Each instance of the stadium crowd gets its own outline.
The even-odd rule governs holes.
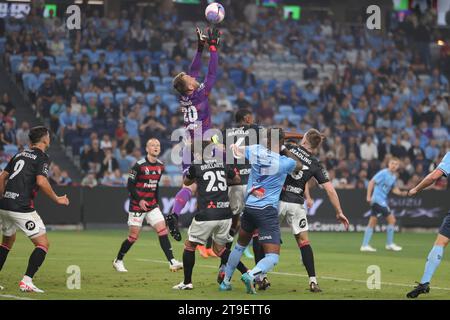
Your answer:
[[[431,60],[429,22],[433,12],[413,13],[402,23],[392,24],[389,34],[334,23],[329,16],[306,15],[299,21],[281,18],[283,13],[249,4],[239,11],[228,8],[220,49],[219,79],[210,97],[213,124],[220,129],[232,126],[234,112],[241,108],[252,109],[259,123],[266,126],[280,125],[287,130],[303,132],[312,127],[322,130],[327,138],[318,156],[326,165],[335,188],[365,188],[375,172],[385,165],[390,155],[402,159],[399,181],[406,187],[411,187],[432,170],[450,148],[449,136],[448,79]],[[119,16],[102,17],[96,12],[84,19],[81,32],[68,32],[59,18],[43,18],[34,9],[25,20],[8,20],[6,24],[5,60],[28,94],[37,115],[49,121],[52,130],[80,161],[80,167],[86,175],[80,184],[91,186],[97,185],[124,186],[126,172],[143,153],[142,147],[150,136],[161,140],[163,154],[161,158],[166,164],[167,173],[161,184],[165,186],[179,186],[182,182],[180,169],[170,158],[172,145],[171,133],[182,125],[182,117],[171,83],[172,77],[179,72],[187,70],[196,47],[195,23],[179,23],[175,11],[158,11],[144,19],[140,11],[123,10]],[[1,107],[2,131],[0,135],[1,148],[16,144],[20,147],[25,143],[26,122],[17,126],[14,119],[14,110],[5,96]],[[70,177],[53,164],[52,175],[56,184],[71,184]],[[435,188],[447,188],[447,180],[441,180]]]

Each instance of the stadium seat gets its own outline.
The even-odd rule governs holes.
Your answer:
[[[114,97],[113,93],[105,92],[103,92],[99,94],[99,100],[102,101],[103,101],[105,97],[109,97],[111,101],[114,101]]]
[[[76,93],[75,91],[75,96],[76,96],[79,102],[81,102],[83,99],[83,97],[81,93],[77,91]]]
[[[295,114],[300,115],[298,116],[304,117],[308,112],[308,108],[304,106],[296,106],[294,109]]]
[[[280,105],[279,108],[279,112],[284,115],[288,117],[293,114],[293,107],[289,105]]]
[[[290,122],[297,125],[299,124],[302,118],[303,117],[297,114],[293,114],[288,117],[289,122]]]
[[[155,96],[157,95],[153,93],[149,93],[148,95],[147,93],[146,100],[148,104],[152,104]]]
[[[167,85],[162,85],[159,84],[155,85],[155,92],[158,94],[163,94],[169,92],[170,89],[169,88]]]
[[[172,94],[163,94],[161,98],[164,103],[169,104],[173,103],[177,101],[177,98]]]
[[[172,79],[173,81],[172,77],[163,77],[161,80],[161,84],[166,85],[167,85],[171,86],[172,84]]]
[[[171,113],[173,113],[177,112],[180,106],[180,103],[178,102],[174,102],[170,104],[169,105],[169,109]]]
[[[86,103],[93,97],[97,100],[98,98],[97,93],[93,92],[85,92],[83,96],[84,100]]]
[[[120,92],[115,94],[115,99],[116,103],[119,103],[119,105],[122,101],[127,95],[126,93]]]
[[[229,76],[233,83],[237,86],[242,86],[243,80],[243,73],[241,70],[235,69],[231,69],[229,73]]]
[[[275,124],[276,123],[281,123],[283,120],[289,118],[284,114],[276,114],[274,117]]]
[[[6,144],[2,147],[4,148],[3,152],[8,155],[12,157],[13,156],[19,151],[18,146],[14,144]]]
[[[156,85],[159,84],[161,84],[161,80],[160,78],[155,76],[152,76],[148,78]]]

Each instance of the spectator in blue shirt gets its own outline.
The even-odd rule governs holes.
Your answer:
[[[51,105],[50,110],[50,125],[53,132],[57,132],[59,127],[59,119],[61,114],[65,111],[66,107],[66,106],[62,98],[63,97],[59,95],[55,97],[55,102]]]
[[[134,109],[133,111],[132,109],[126,118],[125,123],[125,128],[128,133],[129,137],[139,146],[139,122],[138,117]]]
[[[92,116],[88,114],[86,105],[83,105],[79,114],[78,114],[76,123],[78,128],[80,131],[81,135],[83,135],[83,133],[92,128]]]
[[[61,113],[59,117],[59,125],[60,123],[59,132],[61,141],[65,140],[64,139],[65,134],[69,132],[75,132],[77,128],[77,115],[72,112],[72,108],[71,105],[67,105],[64,112]]]
[[[431,139],[430,142],[430,143],[425,149],[425,157],[427,160],[434,161],[439,155],[440,150],[437,146],[437,142],[435,139]]]

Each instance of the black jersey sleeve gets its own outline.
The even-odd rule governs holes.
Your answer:
[[[139,198],[139,196],[136,189],[136,185],[137,177],[139,170],[139,164],[137,163],[130,169],[128,177],[127,188],[130,194],[133,199],[138,200]]]
[[[323,184],[330,181],[328,173],[324,166],[319,162],[317,170],[315,170],[314,175],[314,176],[319,184]]]
[[[10,160],[4,169],[4,171],[8,172],[10,175],[13,171],[13,165],[14,157],[10,159]]]
[[[186,177],[190,180],[195,180],[197,178],[196,173],[196,169],[195,165],[191,165],[188,170]]]
[[[232,165],[227,165],[225,169],[226,171],[227,179],[232,180],[236,175],[236,171],[235,167],[231,166]]]
[[[50,160],[49,160],[48,156],[43,156],[45,155],[38,157],[37,170],[36,176],[37,175],[41,175],[47,178],[48,177]]]

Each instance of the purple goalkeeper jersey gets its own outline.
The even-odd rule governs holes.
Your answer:
[[[214,51],[210,51],[210,58],[207,75],[204,82],[190,95],[181,95],[180,102],[184,118],[184,125],[188,132],[191,139],[194,139],[194,131],[197,127],[196,139],[202,139],[204,132],[211,128],[211,113],[208,101],[209,94],[216,80],[217,69],[218,65],[218,54]],[[201,52],[197,52],[190,67],[189,75],[197,79],[198,77],[201,66]],[[201,125],[201,131],[199,129]]]

